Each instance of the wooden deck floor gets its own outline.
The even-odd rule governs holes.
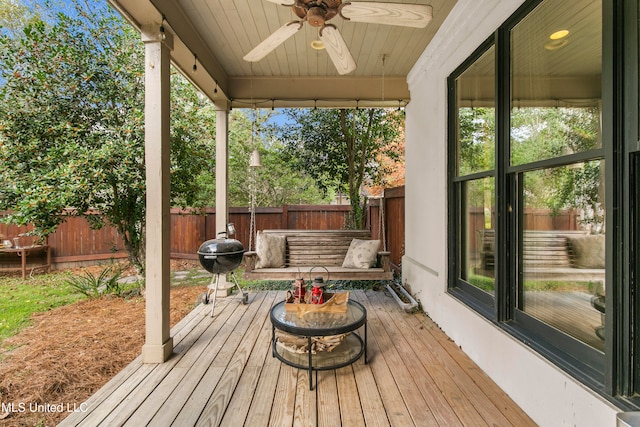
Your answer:
[[[531,426],[535,424],[425,315],[404,313],[390,296],[384,292],[356,291],[350,295],[368,309],[368,365],[361,359],[351,366],[331,371],[319,371],[317,387],[310,392],[307,372],[286,366],[271,355],[269,309],[284,297],[282,292],[251,293],[248,305],[242,305],[237,297],[220,300],[216,305],[216,317],[209,317],[210,306],[199,306],[173,329],[175,354],[168,362],[158,365],[142,364],[139,357],[80,407],[84,412],[71,413],[60,425],[113,426],[119,425],[186,426],[194,425],[229,426],[464,426]]]

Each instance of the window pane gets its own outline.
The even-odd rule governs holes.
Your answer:
[[[520,165],[601,147],[599,106],[601,97],[602,55],[602,9],[600,0],[567,1],[563,0],[546,0],[514,28],[511,34],[511,165]]]
[[[465,240],[460,247],[465,248],[461,255],[463,259],[461,273],[462,279],[475,286],[489,293],[494,294],[495,247],[494,242],[494,217],[493,213],[495,200],[495,181],[493,177],[464,182],[463,201],[465,208],[465,217],[466,221],[465,234],[461,237]]]
[[[601,147],[600,128],[600,113],[598,107],[582,108],[556,108],[532,107],[512,109],[511,122],[511,165],[519,165],[585,151]]]
[[[555,168],[539,170],[525,173],[523,186],[524,216],[522,260],[524,280],[519,309],[599,350],[604,350],[605,249],[604,208],[604,161],[593,161]]]
[[[493,46],[466,70],[462,74],[456,81],[456,85],[458,116],[458,136],[457,140],[458,162],[458,175],[462,176],[477,172],[490,170],[494,169],[495,135],[495,49]]]

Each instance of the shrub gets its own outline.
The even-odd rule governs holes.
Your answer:
[[[97,298],[103,295],[112,294],[121,297],[124,291],[124,286],[119,281],[122,275],[122,269],[110,266],[101,271],[97,276],[88,271],[80,275],[72,276],[68,279],[68,283],[79,292],[90,298]]]

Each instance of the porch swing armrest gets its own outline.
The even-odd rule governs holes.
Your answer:
[[[257,252],[253,251],[248,251],[244,253],[244,257],[245,271],[249,272],[254,270],[256,265],[257,259]]]
[[[377,255],[378,259],[378,266],[382,268],[385,272],[389,272],[391,271],[391,267],[390,258],[391,252],[389,251],[378,251]]]

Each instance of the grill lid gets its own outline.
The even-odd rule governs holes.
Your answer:
[[[201,245],[198,251],[198,257],[201,264],[206,270],[214,274],[227,273],[236,269],[241,263],[243,258],[244,250],[242,243],[234,239],[221,238],[206,241]]]
[[[204,242],[198,250],[198,254],[205,256],[205,258],[209,255],[229,255],[233,254],[244,253],[244,248],[241,242],[237,240],[233,239],[213,239]]]

